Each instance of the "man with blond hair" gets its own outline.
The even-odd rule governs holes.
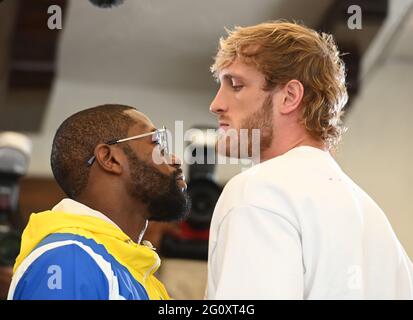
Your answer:
[[[253,129],[259,129],[259,163],[238,175],[228,182],[215,208],[210,231],[207,299],[413,299],[412,264],[394,233],[385,215],[374,201],[342,171],[330,154],[339,141],[344,130],[341,119],[347,96],[344,65],[332,37],[294,23],[276,21],[248,27],[237,27],[221,40],[212,70],[221,85],[209,109],[217,116],[221,133],[217,147],[224,156],[234,155],[245,144],[250,157],[254,146],[252,142]]]

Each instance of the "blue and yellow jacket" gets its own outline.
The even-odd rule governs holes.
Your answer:
[[[65,212],[46,211],[41,213],[31,215],[29,222],[23,233],[20,253],[16,260],[13,278],[9,293],[8,299],[117,299],[170,299],[161,282],[155,278],[154,274],[160,265],[160,258],[153,249],[136,243],[114,225],[97,217],[70,214]]]

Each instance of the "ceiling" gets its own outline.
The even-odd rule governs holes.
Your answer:
[[[236,25],[248,25],[279,18],[292,18],[305,21],[309,25],[316,25],[332,0],[303,1],[297,0],[224,0],[197,1],[191,0],[176,0],[172,1],[156,0],[126,0],[123,5],[110,9],[100,9],[93,6],[87,1],[70,1],[65,20],[60,50],[60,75],[67,78],[109,83],[122,83],[149,86],[177,88],[184,90],[209,90],[213,85],[208,69],[216,49],[219,37],[225,34],[224,27],[231,28]]]

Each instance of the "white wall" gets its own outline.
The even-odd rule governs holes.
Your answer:
[[[347,116],[346,124],[349,129],[345,136],[337,154],[337,158],[342,167],[365,191],[369,193],[386,213],[397,235],[404,246],[409,256],[413,258],[413,123],[413,64],[396,60],[390,60],[375,71],[363,84],[362,90]]]

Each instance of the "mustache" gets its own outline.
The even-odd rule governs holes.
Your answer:
[[[178,169],[175,171],[174,170],[173,177],[174,179],[175,177],[175,179],[179,176],[183,174],[182,168],[181,170],[180,168]]]
[[[227,123],[231,120],[228,118],[228,119],[223,117],[218,117],[218,121],[220,122],[224,122]]]

